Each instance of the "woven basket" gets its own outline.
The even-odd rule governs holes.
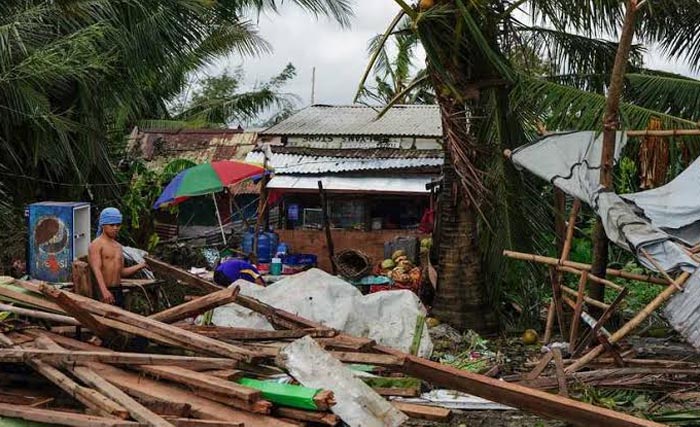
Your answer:
[[[361,251],[351,249],[347,249],[341,251],[335,255],[334,259],[339,275],[352,280],[357,280],[369,274],[372,269],[372,261],[370,257]]]

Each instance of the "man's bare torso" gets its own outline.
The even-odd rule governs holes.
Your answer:
[[[90,244],[96,246],[93,248],[99,252],[101,260],[101,270],[105,285],[109,288],[110,287],[119,286],[121,282],[121,274],[124,263],[122,247],[119,243],[112,239],[109,239],[104,236],[101,236]]]

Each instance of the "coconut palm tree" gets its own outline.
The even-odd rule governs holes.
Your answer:
[[[161,117],[167,113],[166,102],[179,92],[191,72],[225,54],[255,55],[269,50],[269,46],[258,34],[251,17],[263,11],[274,11],[280,2],[275,0],[61,0],[2,0],[0,6],[0,183],[19,215],[11,216],[21,222],[21,206],[30,201],[45,199],[91,199],[114,200],[120,190],[110,161],[122,147],[124,131],[139,119]],[[313,14],[331,16],[344,26],[351,13],[348,0],[294,0],[296,4]]]
[[[407,16],[403,16],[402,20],[391,34],[392,46],[388,46],[388,41],[383,38],[381,34],[371,38],[368,44],[368,51],[374,65],[373,69],[367,68],[366,73],[374,72],[374,87],[367,85],[361,88],[361,96],[358,100],[362,102],[385,104],[435,104],[435,96],[430,83],[426,78],[426,71],[424,66],[417,63],[418,57],[416,51],[420,44],[415,32],[411,29],[411,21]],[[368,73],[362,79],[366,80]]]
[[[446,159],[437,237],[440,279],[434,313],[457,327],[493,331],[496,325],[494,300],[503,280],[527,280],[503,265],[502,248],[530,249],[551,214],[536,201],[542,197],[504,159],[501,153],[533,140],[539,125],[554,130],[601,129],[605,110],[605,94],[617,48],[608,38],[615,39],[625,10],[625,2],[614,0],[566,2],[557,0],[423,0],[413,7],[402,0],[394,0],[402,9],[381,38],[385,42],[405,16],[412,21],[410,26],[426,52],[427,77],[434,87],[442,113]],[[681,83],[697,88],[698,81],[682,79],[678,86],[671,84],[672,77],[642,67],[641,56],[646,46],[656,44],[667,57],[698,63],[700,52],[693,41],[700,30],[698,0],[648,0],[640,8],[636,36],[639,44],[633,46],[628,69],[634,72],[627,80],[620,111],[624,127],[644,129],[652,117],[659,120],[665,128],[696,127],[692,115],[670,94],[681,91]],[[529,53],[535,53],[537,66],[528,66]]]

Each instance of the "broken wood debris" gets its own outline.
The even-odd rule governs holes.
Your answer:
[[[19,328],[0,337],[0,370],[8,363],[24,363],[71,394],[76,402],[58,402],[47,396],[11,406],[15,411],[0,412],[4,416],[22,418],[30,409],[29,403],[43,402],[46,413],[34,412],[36,422],[51,416],[52,422],[74,425],[278,426],[283,427],[309,422],[335,426],[343,418],[334,413],[336,396],[324,387],[313,395],[314,411],[292,408],[256,389],[245,378],[265,379],[268,374],[282,372],[273,366],[285,367],[278,354],[285,344],[301,337],[316,343],[319,350],[338,363],[372,363],[394,372],[424,380],[438,386],[463,391],[541,415],[577,424],[633,426],[654,426],[658,424],[491,378],[463,371],[378,345],[371,339],[351,336],[240,294],[237,287],[222,289],[205,280],[150,257],[148,263],[156,266],[153,270],[209,293],[179,306],[145,317],[40,283],[16,280],[9,288],[0,287],[0,295],[31,310],[67,317],[73,330],[78,325],[96,335],[129,334],[151,340],[153,353],[114,351],[32,326],[28,329]],[[185,325],[182,320],[231,301],[265,315],[278,330],[272,331]],[[448,410],[418,405],[394,404],[410,415],[443,420],[450,415]],[[395,396],[416,396],[418,387],[378,387],[372,392]],[[79,414],[74,411],[95,411],[101,416]],[[534,375],[533,382],[547,380]],[[559,366],[572,366],[568,360]],[[64,335],[71,329],[61,328]],[[567,381],[572,374],[563,374]]]

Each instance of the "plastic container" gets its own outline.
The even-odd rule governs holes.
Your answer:
[[[279,236],[271,231],[264,232],[262,231],[258,233],[257,256],[259,262],[269,263],[275,255],[277,247],[279,243]],[[242,243],[242,250],[246,255],[254,252],[253,246],[255,237],[254,228],[251,227],[243,236]]]
[[[289,250],[287,243],[281,242],[277,247],[276,253],[275,257],[282,258],[283,258],[288,254]]]
[[[270,274],[274,276],[278,276],[282,274],[282,259],[280,258],[272,258],[270,265]]]

